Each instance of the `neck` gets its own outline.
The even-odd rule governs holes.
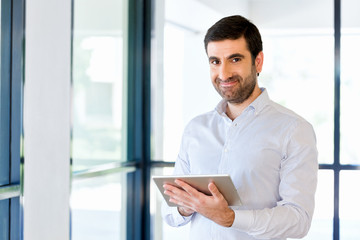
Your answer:
[[[248,107],[261,93],[261,89],[256,85],[253,92],[252,93],[248,99],[241,103],[232,103],[228,102],[227,105],[226,113],[231,120],[233,120],[240,116],[244,109]]]

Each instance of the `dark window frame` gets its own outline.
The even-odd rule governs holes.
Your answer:
[[[150,94],[151,81],[150,77],[151,57],[151,29],[153,1],[149,0],[135,0],[129,2],[129,10],[128,43],[128,119],[127,158],[128,160],[127,165],[137,168],[134,172],[128,173],[127,184],[127,240],[151,239],[150,202],[150,172],[151,168],[150,143],[150,119],[151,115]]]

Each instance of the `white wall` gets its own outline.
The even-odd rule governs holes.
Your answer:
[[[70,109],[71,63],[71,0],[26,0],[25,67],[24,102],[24,210],[24,240],[31,240],[64,240],[69,239],[69,203],[70,181]]]

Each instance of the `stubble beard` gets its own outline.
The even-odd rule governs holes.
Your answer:
[[[235,81],[239,82],[237,86],[230,89],[221,89],[219,86],[219,82],[223,81],[217,77],[216,81],[216,85],[214,85],[214,86],[216,90],[220,95],[225,100],[230,103],[240,104],[247,100],[252,94],[255,88],[257,82],[256,71],[255,67],[252,67],[251,73],[244,79],[241,76],[237,75],[232,76],[231,78],[225,81],[226,82]]]

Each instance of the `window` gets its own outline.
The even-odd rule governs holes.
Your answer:
[[[86,1],[82,0],[75,0],[74,4],[73,17],[74,21],[73,38],[73,110],[72,143],[72,168],[73,174],[70,204],[71,208],[71,239],[75,240],[86,239],[126,239],[127,193],[127,172],[133,169],[121,165],[128,160],[126,156],[127,131],[126,130],[126,91],[127,29],[127,0]]]
[[[0,103],[0,126],[1,130],[0,167],[0,227],[2,230],[0,234],[0,239],[20,239],[21,233],[21,209],[20,205],[21,201],[20,164],[20,160],[23,158],[21,149],[22,119],[22,52],[23,30],[23,1],[18,1],[2,0],[0,6],[1,23],[0,42],[1,49],[0,70],[1,77],[0,84],[0,94],[1,98]]]

